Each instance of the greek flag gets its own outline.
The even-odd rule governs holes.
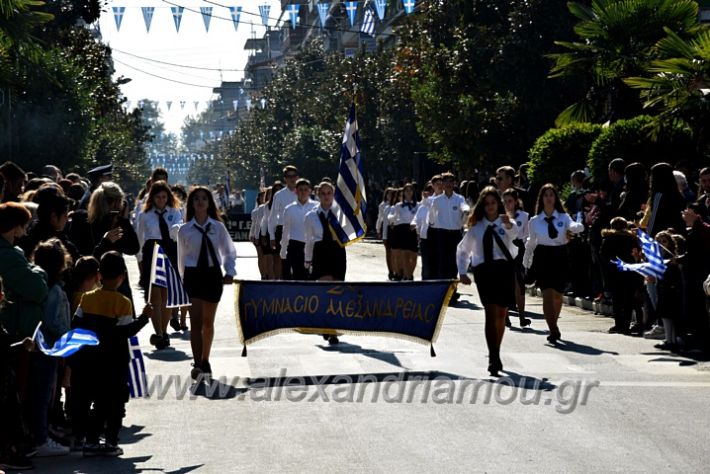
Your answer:
[[[639,228],[637,234],[639,238],[646,261],[641,263],[632,264],[626,263],[617,258],[614,262],[620,271],[634,271],[646,277],[653,277],[657,279],[661,279],[667,268],[666,263],[663,259],[660,247],[658,243],[646,233]]]
[[[374,37],[375,27],[375,17],[372,5],[372,3],[368,3],[364,9],[364,15],[363,20],[360,32]]]
[[[130,359],[128,367],[128,373],[129,393],[131,398],[140,398],[148,396],[146,373],[142,353],[137,336],[132,336],[129,340],[129,351]]]
[[[151,268],[150,283],[160,287],[167,288],[167,308],[181,307],[191,305],[190,300],[184,288],[180,277],[172,266],[169,259],[160,245],[156,241],[153,253],[153,258]]]
[[[34,338],[41,352],[48,356],[65,358],[70,356],[78,351],[84,346],[95,346],[99,344],[99,340],[94,332],[83,329],[77,329],[71,330],[59,338],[51,348],[47,344],[41,331],[38,324]]]
[[[365,185],[360,150],[360,143],[355,104],[352,104],[345,128],[341,148],[341,154],[337,184],[335,192],[335,201],[340,209],[338,219],[331,212],[330,224],[341,245],[346,245],[364,237],[367,229],[365,219],[367,207]]]

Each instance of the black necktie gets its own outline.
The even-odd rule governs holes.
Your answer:
[[[493,261],[493,247],[494,229],[496,226],[495,224],[488,226],[485,232],[483,238],[484,263],[488,263]]]
[[[557,238],[558,234],[558,232],[553,223],[553,221],[555,217],[553,216],[548,216],[550,217],[545,217],[544,219],[548,224],[548,234],[551,239],[553,239]]]
[[[171,240],[170,237],[169,228],[166,221],[164,216],[167,211],[164,210],[161,212],[157,210],[155,211],[159,218],[159,226],[162,240],[167,241]]]
[[[209,266],[208,252],[212,258],[215,265],[217,265],[217,259],[215,251],[212,243],[207,234],[208,234],[212,223],[208,223],[203,229],[195,224],[195,228],[202,234],[202,240],[200,254],[198,259],[197,268],[208,268]]]

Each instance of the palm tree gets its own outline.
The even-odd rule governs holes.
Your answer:
[[[52,15],[37,10],[45,5],[44,1],[34,0],[0,0],[0,87],[8,84],[12,81],[17,61],[27,60],[31,61],[36,60],[40,51],[39,41],[34,35],[34,29],[53,19]]]
[[[710,29],[705,29],[692,39],[686,41],[670,29],[665,28],[667,36],[659,41],[656,48],[661,59],[652,60],[646,68],[647,73],[646,77],[633,77],[626,79],[625,83],[634,89],[638,89],[646,107],[657,111],[657,126],[682,123],[691,127],[699,152],[706,150],[710,143]]]
[[[698,27],[698,4],[691,0],[594,0],[590,6],[576,2],[567,3],[570,12],[581,21],[573,28],[581,40],[574,42],[556,42],[567,51],[549,56],[556,61],[549,77],[582,80],[584,95],[578,102],[567,107],[555,120],[558,126],[576,122],[602,122],[635,116],[641,112],[642,104],[637,92],[628,87],[622,80],[627,77],[641,75],[649,61],[653,58],[653,47],[664,35],[664,26],[685,36],[696,31]]]

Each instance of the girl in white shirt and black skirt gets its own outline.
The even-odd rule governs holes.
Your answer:
[[[485,315],[485,333],[489,354],[489,373],[496,377],[503,368],[500,356],[500,348],[505,328],[505,322],[508,310],[515,302],[515,280],[514,259],[517,254],[517,249],[513,242],[518,235],[518,229],[506,213],[500,196],[495,187],[488,186],[480,193],[469,221],[470,227],[457,247],[456,262],[461,283],[469,285],[471,281],[467,274],[469,263],[473,263],[473,272],[479,296],[484,307]]]
[[[167,303],[167,289],[154,285],[149,289],[155,243],[159,244],[167,256],[173,268],[177,268],[177,247],[176,243],[178,231],[183,222],[182,213],[179,208],[179,204],[165,180],[152,183],[142,211],[138,216],[136,228],[136,233],[142,249],[142,261],[144,280],[144,291],[147,299],[150,293],[150,303],[153,309],[151,318],[155,333],[151,336],[150,341],[157,349],[162,349],[170,345],[167,328],[172,316],[172,309],[166,307]]]
[[[569,241],[569,234],[578,234],[584,230],[584,225],[572,220],[565,210],[554,185],[548,183],[541,188],[538,196],[536,209],[537,215],[531,218],[529,224],[529,236],[526,244],[523,264],[527,271],[526,280],[535,281],[543,293],[543,311],[550,333],[547,339],[551,343],[555,343],[562,337],[558,327],[558,321],[562,305],[562,295],[569,281],[570,269],[568,259],[567,245]]]
[[[222,295],[224,284],[231,284],[235,275],[236,251],[229,233],[220,218],[215,201],[210,191],[204,187],[194,187],[188,195],[186,217],[188,222],[181,227],[178,233],[178,264],[185,288],[192,302],[190,309],[191,329],[190,337],[194,361],[191,375],[196,380],[200,373],[210,377],[212,373],[209,358],[214,335],[214,319],[218,305]],[[223,277],[222,266],[225,272]]]
[[[418,209],[418,204],[416,203],[414,186],[409,182],[402,189],[402,197],[400,201],[391,208],[387,218],[392,225],[392,235],[389,241],[393,254],[394,262],[395,274],[400,275],[403,280],[413,280],[413,274],[416,266],[418,245],[416,230],[411,227],[411,223],[415,216]]]
[[[518,249],[518,253],[515,258],[516,284],[516,307],[519,319],[520,327],[525,328],[531,324],[531,320],[525,317],[525,291],[523,259],[525,251],[525,245],[528,235],[529,214],[522,209],[522,202],[519,197],[518,193],[514,188],[510,188],[503,192],[503,201],[506,212],[513,222],[518,231],[518,235],[513,242]],[[511,327],[510,319],[506,318],[506,326]]]

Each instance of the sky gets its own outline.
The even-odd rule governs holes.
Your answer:
[[[143,99],[159,101],[159,108],[167,131],[178,134],[187,115],[196,115],[207,107],[206,102],[215,96],[211,90],[223,81],[235,81],[243,79],[243,71],[249,54],[244,49],[245,41],[253,35],[259,39],[266,30],[260,19],[258,5],[271,4],[269,25],[274,26],[280,14],[280,0],[209,0],[224,6],[197,0],[115,0],[108,3],[99,20],[103,41],[112,48],[116,73],[114,77],[124,76],[133,80],[120,88],[133,108]],[[227,6],[242,6],[240,22],[236,32]],[[179,34],[176,30],[171,7],[176,5],[184,7]],[[141,7],[155,7],[149,33],[146,28]],[[209,31],[206,32],[200,7],[213,7]],[[121,28],[117,31],[112,7],[125,7]],[[190,67],[182,67],[155,62],[160,61]],[[166,101],[173,101],[169,112]],[[200,101],[196,111],[194,101]],[[185,100],[184,110],[179,104]]]

